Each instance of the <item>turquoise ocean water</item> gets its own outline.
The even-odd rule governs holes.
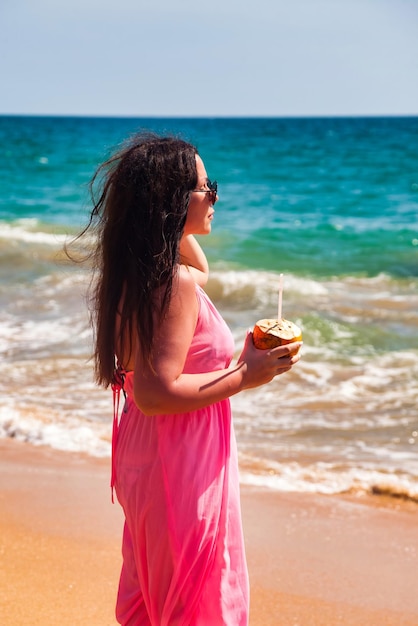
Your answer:
[[[238,353],[247,329],[260,317],[276,317],[279,273],[284,273],[283,315],[301,324],[304,336],[303,360],[292,372],[261,389],[249,391],[232,398],[243,481],[284,490],[318,491],[323,493],[381,491],[418,499],[418,118],[282,119],[137,119],[4,117],[0,117],[0,326],[1,378],[0,435],[100,456],[110,455],[111,393],[94,387],[90,360],[91,338],[84,297],[89,272],[64,260],[62,245],[85,224],[89,210],[88,184],[97,164],[128,136],[141,128],[177,134],[197,145],[211,179],[219,180],[219,197],[211,236],[200,239],[212,267],[207,290],[234,332]]]

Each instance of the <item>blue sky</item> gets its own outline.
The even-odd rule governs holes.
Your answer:
[[[386,115],[418,115],[418,0],[213,0],[207,3],[187,0],[0,0],[0,113],[156,116],[213,116]]]

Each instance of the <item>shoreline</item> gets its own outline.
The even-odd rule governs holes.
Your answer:
[[[243,521],[251,586],[250,626],[316,626],[342,624],[353,626],[415,626],[418,622],[418,506],[414,503],[377,496],[326,496],[315,494],[278,492],[242,485],[241,494]],[[104,626],[116,626],[114,607],[121,562],[120,550],[123,516],[120,506],[110,504],[110,461],[4,439],[0,443],[1,480],[0,485],[1,519],[0,622],[6,626],[46,624]]]

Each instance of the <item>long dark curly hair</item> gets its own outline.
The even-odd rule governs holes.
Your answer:
[[[111,383],[114,373],[116,345],[122,354],[132,355],[132,335],[136,332],[143,358],[152,365],[154,325],[163,319],[169,304],[179,256],[179,247],[185,224],[191,193],[197,183],[196,158],[197,148],[181,139],[141,133],[130,139],[124,147],[98,168],[91,182],[93,205],[88,225],[82,234],[95,230],[97,237],[97,246],[93,253],[94,276],[91,293],[91,309],[93,326],[95,331],[94,355],[96,382],[106,387]],[[160,289],[162,297],[156,301],[155,289]],[[118,314],[120,321],[118,335],[116,330]]]

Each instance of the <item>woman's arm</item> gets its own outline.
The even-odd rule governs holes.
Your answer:
[[[180,244],[180,262],[188,267],[196,283],[203,287],[206,285],[209,275],[209,268],[206,256],[201,247],[193,235],[184,235]]]
[[[248,334],[239,362],[226,369],[198,374],[184,374],[183,370],[189,347],[194,334],[198,313],[198,306],[194,279],[185,268],[181,268],[173,286],[173,293],[168,313],[163,322],[159,324],[154,344],[154,354],[152,363],[154,371],[144,362],[138,349],[136,353],[134,372],[134,395],[137,406],[147,415],[170,413],[181,413],[198,409],[231,396],[246,388],[256,387],[271,381],[274,377],[287,371],[299,360],[298,351],[302,343],[293,343],[270,350],[257,350],[253,345],[251,333]]]

